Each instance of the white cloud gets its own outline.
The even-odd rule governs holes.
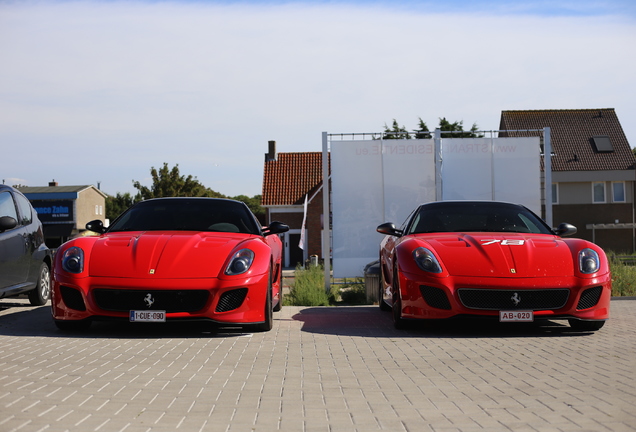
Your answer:
[[[0,73],[0,145],[15,149],[0,160],[0,168],[6,177],[23,178],[30,185],[43,185],[53,178],[64,184],[101,183],[107,193],[132,191],[132,179],[144,180],[152,166],[179,164],[182,174],[193,174],[205,185],[228,195],[261,193],[263,155],[269,139],[278,141],[278,151],[321,151],[321,132],[377,132],[394,118],[409,128],[415,128],[419,116],[433,129],[442,116],[486,129],[498,129],[501,109],[615,108],[632,145],[636,145],[636,106],[632,76],[636,61],[629,53],[636,44],[635,23],[619,17],[552,17],[447,13],[437,14],[363,6],[293,4],[269,6],[121,2],[107,2],[0,4],[0,49],[4,61]]]

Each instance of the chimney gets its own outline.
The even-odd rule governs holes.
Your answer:
[[[58,185],[58,181],[57,183],[54,179],[53,181],[49,182],[48,186],[51,187],[59,186]]]
[[[271,161],[275,161],[277,160],[276,147],[276,141],[268,141],[268,152],[265,156],[265,160],[266,162]]]

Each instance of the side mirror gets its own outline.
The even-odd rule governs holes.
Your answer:
[[[98,219],[99,220],[94,220],[87,223],[86,225],[86,229],[90,231],[102,234],[107,230],[104,226],[102,221]]]
[[[289,226],[281,222],[275,221],[271,223],[270,224],[270,225],[263,229],[263,232],[264,236],[283,233],[289,231]]]
[[[0,232],[2,232],[15,228],[18,224],[17,220],[15,218],[8,216],[2,216],[4,217],[0,217]]]
[[[394,223],[387,222],[382,224],[377,227],[377,232],[387,235],[395,236],[400,238],[403,234],[403,232],[395,227]]]
[[[556,230],[554,230],[555,234],[562,237],[565,236],[569,236],[573,235],[577,232],[577,228],[574,226],[570,224],[566,223],[560,223]]]

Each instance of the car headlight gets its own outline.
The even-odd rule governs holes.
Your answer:
[[[71,247],[64,251],[62,258],[62,266],[64,270],[68,272],[77,274],[83,272],[84,257],[84,253],[82,249],[78,247]]]
[[[581,273],[588,274],[594,273],[600,270],[600,260],[597,252],[591,249],[587,248],[579,251],[579,268]]]
[[[431,251],[426,248],[422,247],[417,247],[412,253],[414,259],[417,264],[422,270],[433,273],[442,273],[442,268],[438,261]]]
[[[248,271],[252,264],[254,259],[254,252],[249,249],[242,249],[235,253],[227,268],[226,269],[225,274],[230,275],[236,275],[244,273]]]

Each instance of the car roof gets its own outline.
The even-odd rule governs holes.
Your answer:
[[[502,201],[478,200],[449,200],[447,201],[437,201],[420,204],[419,208],[420,207],[429,206],[433,207],[437,206],[454,205],[462,205],[471,206],[475,205],[494,206],[502,206],[500,205],[515,207],[524,207],[523,205],[519,204]]]

